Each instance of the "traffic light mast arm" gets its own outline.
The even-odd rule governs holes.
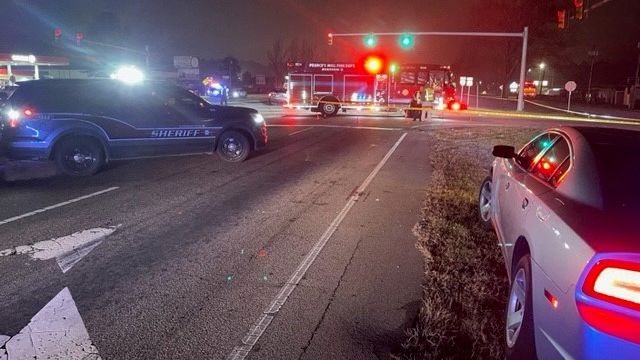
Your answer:
[[[492,32],[391,32],[369,33],[329,33],[329,44],[331,45],[334,37],[351,37],[374,36],[404,36],[408,35],[413,36],[461,36],[484,37],[518,37],[523,39],[521,63],[520,76],[520,84],[518,94],[517,111],[523,111],[524,107],[524,85],[526,62],[528,35],[528,27],[525,27],[522,33]]]
[[[400,36],[404,35],[423,36],[470,36],[493,37],[523,37],[523,33],[511,33],[489,32],[378,32],[380,33],[374,32],[373,33],[369,32],[370,33],[331,33],[331,37],[353,37],[372,36],[370,35],[379,36]]]

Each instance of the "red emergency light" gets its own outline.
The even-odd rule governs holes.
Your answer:
[[[370,56],[365,59],[364,64],[365,69],[368,73],[373,74],[377,74],[381,73],[384,67],[384,63],[382,59],[380,57],[374,56]]]

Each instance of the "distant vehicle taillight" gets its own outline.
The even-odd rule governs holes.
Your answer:
[[[35,113],[35,111],[33,109],[29,108],[25,108],[23,111],[23,113],[24,115],[29,117],[34,115]]]
[[[590,325],[598,330],[636,343],[640,343],[640,263],[623,260],[614,260],[604,259],[596,262],[591,268],[585,278],[581,291],[577,297],[577,307],[583,319]]]

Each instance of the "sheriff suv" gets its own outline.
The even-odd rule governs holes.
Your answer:
[[[254,109],[216,106],[177,86],[166,83],[144,82],[137,84],[127,84],[117,80],[105,79],[83,79],[79,80],[42,80],[20,83],[16,90],[2,105],[0,119],[0,152],[10,160],[54,160],[61,172],[68,175],[81,176],[95,174],[107,161],[134,158],[209,153],[217,152],[223,160],[237,162],[245,160],[251,152],[265,146],[267,142],[267,131],[263,117]]]

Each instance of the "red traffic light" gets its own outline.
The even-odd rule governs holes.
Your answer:
[[[54,37],[57,39],[61,37],[62,35],[62,30],[59,28],[55,28],[54,31]]]
[[[374,56],[370,56],[365,59],[364,63],[364,67],[367,72],[371,74],[377,74],[381,73],[384,67],[384,63],[382,59],[380,57]]]

